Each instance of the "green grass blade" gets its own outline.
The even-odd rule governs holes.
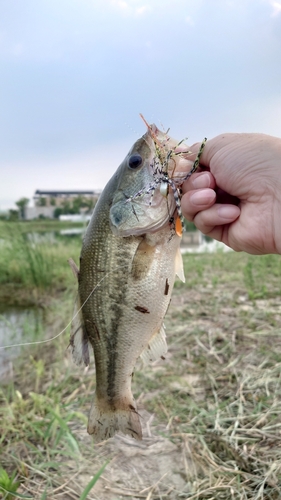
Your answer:
[[[33,497],[24,495],[16,492],[14,492],[4,488],[5,487],[0,486],[0,490],[4,491],[5,493],[15,497],[17,498],[26,499],[30,499],[32,500]]]
[[[42,494],[42,495],[40,500],[47,500],[47,487],[46,487],[43,493]]]
[[[79,500],[86,500],[89,493],[94,486],[105,469],[108,463],[108,461],[106,461],[97,473],[90,481],[84,490]]]

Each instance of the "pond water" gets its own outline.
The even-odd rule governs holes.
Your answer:
[[[36,308],[25,308],[0,306],[0,345],[1,347],[13,344],[17,344],[23,342],[35,341],[39,336],[42,330],[42,323],[43,311]],[[0,381],[6,380],[12,378],[13,374],[13,360],[20,355],[21,347],[10,347],[5,349],[0,349]]]
[[[59,230],[61,231],[35,232],[27,233],[28,239],[34,243],[49,243],[54,244],[60,237],[69,238],[79,238],[81,241],[86,229],[84,228],[74,228]]]
[[[0,347],[7,345],[33,341],[39,339],[42,332],[42,327],[43,311],[35,308],[8,307],[0,304]],[[223,244],[207,238],[198,231],[193,232],[184,232],[181,247],[182,253],[201,253],[223,251],[231,250]],[[85,228],[75,228],[71,229],[63,230],[59,232],[30,233],[29,237],[35,243],[55,243],[58,238],[82,238]],[[13,377],[13,360],[20,355],[21,347],[12,347],[5,349],[0,349],[0,382]]]

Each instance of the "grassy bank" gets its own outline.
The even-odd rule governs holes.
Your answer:
[[[165,323],[169,352],[166,359],[135,371],[133,389],[142,418],[144,433],[144,443],[132,443],[129,439],[117,437],[95,447],[86,432],[86,423],[95,383],[94,367],[87,372],[74,366],[67,355],[68,336],[67,332],[50,344],[26,348],[15,367],[15,379],[0,389],[0,447],[1,465],[6,475],[0,469],[0,486],[17,494],[36,499],[97,499],[101,500],[132,499],[232,499],[276,500],[281,497],[281,387],[280,383],[281,355],[280,323],[281,319],[281,259],[277,256],[257,257],[233,253],[184,256],[186,284],[177,283]],[[67,324],[71,316],[73,298],[76,286],[67,263],[69,255],[77,259],[79,243],[72,241],[55,248],[45,246],[40,250],[49,267],[53,269],[52,280],[47,284],[19,281],[19,286],[45,294],[47,290],[61,290],[59,300],[53,300],[48,306],[48,317],[43,329],[44,335],[54,335]],[[99,479],[98,474],[106,463],[106,467]]]
[[[66,261],[71,257],[78,262],[81,246],[81,238],[74,238],[60,237],[56,234],[59,230],[74,227],[54,221],[36,222],[10,223],[0,222],[0,296],[1,302],[12,304],[28,305],[49,303],[50,298],[67,289],[73,282],[73,277]]]
[[[55,231],[57,232],[61,230],[66,229],[79,228],[84,227],[84,223],[78,222],[61,221],[54,219],[35,219],[37,220],[19,221],[6,221],[0,220],[0,237],[9,227],[11,231],[15,230],[23,232],[44,232]]]

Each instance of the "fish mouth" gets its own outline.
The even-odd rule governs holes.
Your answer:
[[[142,235],[148,232],[153,233],[166,226],[173,215],[176,208],[174,197],[169,195],[166,200],[157,189],[152,198],[150,193],[140,197],[132,198],[123,193],[124,198],[111,206],[109,214],[111,230],[114,235],[121,236]]]
[[[111,228],[112,233],[116,236],[122,237],[137,236],[141,236],[147,233],[152,233],[156,232],[161,229],[162,229],[168,225],[170,217],[168,216],[165,220],[158,223],[159,224],[154,224],[148,225],[145,227],[125,228],[119,227],[115,225],[111,222],[110,226]]]

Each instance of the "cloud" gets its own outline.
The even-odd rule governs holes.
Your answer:
[[[111,4],[119,9],[124,13],[128,15],[136,16],[137,17],[141,16],[145,14],[151,10],[150,6],[145,4],[137,5],[136,4],[137,2],[133,0],[112,0]]]
[[[123,160],[131,146],[132,140],[126,140],[111,143],[112,148],[107,149],[105,156],[104,150],[99,146],[83,152],[72,155],[65,155],[62,159],[54,158],[52,160],[42,157],[37,157],[23,160],[21,159],[14,161],[0,162],[0,170],[8,173],[0,184],[0,211],[13,207],[15,201],[24,196],[32,199],[36,189],[56,189],[69,190],[76,189],[81,190],[88,189],[102,189],[116,170],[118,166]],[[22,177],[21,182],[15,183],[15,179]]]
[[[273,10],[274,8],[272,15],[273,16],[279,15],[281,12],[281,3],[274,1],[276,2],[272,2]]]
[[[122,0],[117,0],[116,2],[116,0],[112,3],[122,10],[127,10],[129,7],[128,3],[126,1]]]
[[[272,6],[273,10],[271,16],[271,17],[275,17],[279,15],[281,12],[281,2],[279,1],[274,0],[270,0],[269,3]]]
[[[195,25],[194,24],[194,22],[191,16],[186,16],[185,19],[186,24],[190,25],[191,26]]]
[[[146,5],[141,5],[143,6],[138,7],[135,12],[137,16],[140,16],[151,10],[150,6]]]
[[[17,57],[21,56],[24,52],[24,47],[23,43],[17,43],[13,46],[12,50],[12,54],[16,56]]]

